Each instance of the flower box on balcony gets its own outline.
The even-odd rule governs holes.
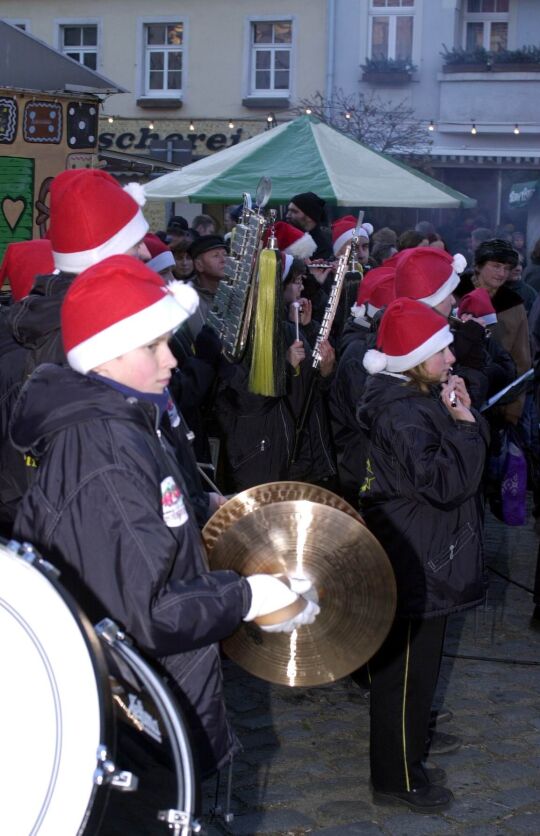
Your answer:
[[[443,65],[443,73],[473,73],[486,72],[491,69],[487,63],[454,63]]]
[[[380,58],[368,58],[361,68],[363,72],[362,76],[362,80],[374,84],[403,84],[409,82],[416,67],[409,61],[402,59]]]
[[[525,62],[519,63],[511,63],[497,62],[495,61],[491,66],[491,72],[518,72],[522,73],[531,72],[540,72],[540,63],[529,63]]]
[[[402,71],[388,70],[368,70],[363,72],[362,80],[374,84],[384,84],[388,85],[397,84],[403,84],[409,82],[412,76],[412,73],[404,70]]]

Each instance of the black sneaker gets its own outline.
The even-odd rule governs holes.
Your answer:
[[[429,814],[441,811],[447,809],[451,804],[454,799],[452,792],[445,787],[429,784],[428,785],[408,791],[390,793],[373,791],[373,801],[378,804],[401,805],[406,806],[413,811],[421,813]]]
[[[442,768],[438,767],[432,767],[423,765],[423,770],[426,777],[430,784],[438,785],[442,785],[446,783],[447,777],[446,771]]]
[[[455,735],[434,731],[430,736],[426,742],[426,755],[439,755],[453,752],[459,749],[462,744],[462,739],[456,735]]]

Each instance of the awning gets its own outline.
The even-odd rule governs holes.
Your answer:
[[[511,187],[508,198],[508,204],[510,208],[521,208],[527,206],[530,202],[534,195],[538,186],[539,180],[534,180],[525,182],[513,184]]]

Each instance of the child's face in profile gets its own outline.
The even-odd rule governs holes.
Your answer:
[[[177,365],[176,359],[167,345],[171,335],[169,332],[149,343],[134,349],[112,360],[105,362],[95,369],[97,373],[138,391],[150,394],[161,394],[168,385],[170,381],[172,371]]]

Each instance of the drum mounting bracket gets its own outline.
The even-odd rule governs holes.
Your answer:
[[[158,812],[157,817],[159,821],[166,822],[170,827],[175,829],[180,828],[189,828],[186,833],[198,834],[202,832],[202,825],[196,820],[192,819],[188,813],[175,809],[166,809]]]

